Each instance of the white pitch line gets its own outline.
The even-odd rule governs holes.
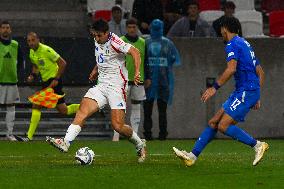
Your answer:
[[[151,156],[171,156],[175,154],[173,154],[148,154]]]
[[[6,156],[4,155],[0,155],[0,158],[24,158],[28,156],[16,155],[10,155]],[[157,153],[155,154],[147,154],[150,156],[171,156],[175,154],[161,154]],[[52,156],[57,157],[57,155],[39,155],[36,157],[46,157],[50,156],[48,157]],[[99,155],[95,154],[95,157],[99,157],[108,156],[106,155]],[[69,154],[68,156],[73,156]]]

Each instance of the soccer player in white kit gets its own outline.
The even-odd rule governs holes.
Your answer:
[[[72,124],[69,127],[64,138],[56,138],[47,137],[48,142],[63,152],[67,152],[71,142],[74,140],[81,130],[86,119],[94,113],[105,106],[107,104],[109,104],[111,108],[111,121],[113,129],[122,135],[128,138],[130,142],[136,145],[136,147],[138,158],[138,162],[143,162],[146,157],[146,141],[139,138],[132,128],[125,124],[124,120],[125,118],[127,82],[128,77],[125,65],[125,54],[129,54],[133,57],[135,66],[135,77],[134,82],[136,86],[140,81],[140,75],[139,71],[141,60],[139,51],[131,45],[125,42],[113,33],[109,32],[108,23],[101,19],[94,22],[91,32],[94,37],[95,43],[95,53],[97,65],[94,68],[90,75],[89,79],[94,80],[98,77],[98,84],[91,88],[89,90],[85,95],[80,104],[80,108],[77,112]]]

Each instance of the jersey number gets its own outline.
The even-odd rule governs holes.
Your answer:
[[[237,106],[241,104],[241,101],[237,99],[235,99],[235,101],[231,104],[230,108],[232,111],[236,110]]]
[[[98,64],[99,63],[103,63],[104,61],[103,54],[99,54],[98,58],[97,59]]]

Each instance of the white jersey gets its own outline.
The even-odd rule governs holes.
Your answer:
[[[110,32],[109,37],[107,42],[103,44],[100,44],[95,41],[95,52],[96,60],[98,68],[98,84],[106,84],[106,85],[120,88],[124,88],[127,83],[128,78],[128,74],[127,70],[125,66],[125,55],[129,50],[131,46],[131,44],[126,43],[116,35],[115,34]]]

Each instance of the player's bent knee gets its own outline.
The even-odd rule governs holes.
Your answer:
[[[88,114],[83,111],[79,109],[76,114],[74,121],[74,122],[78,123],[82,123],[86,120],[87,116],[87,115]]]
[[[67,108],[60,108],[62,109],[58,109],[59,113],[65,115],[67,115],[68,111]]]
[[[112,126],[113,128],[116,132],[121,133],[122,131],[123,124],[122,126],[122,124],[118,124],[114,123],[114,125],[112,122]]]
[[[221,133],[225,133],[228,127],[227,125],[222,124],[218,124],[218,131],[223,132]]]

